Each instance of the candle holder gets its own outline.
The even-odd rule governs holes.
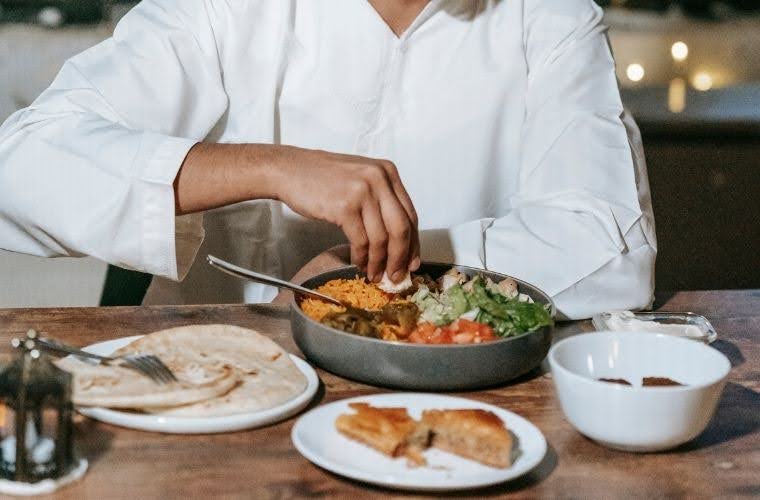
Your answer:
[[[36,347],[37,332],[29,329],[25,339],[14,339],[12,343],[17,355],[0,373],[0,493],[24,495],[46,493],[81,477],[87,469],[87,461],[76,457],[73,445],[73,405],[71,400],[72,378],[70,374],[54,365],[50,358]]]

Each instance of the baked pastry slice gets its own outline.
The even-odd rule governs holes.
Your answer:
[[[452,410],[427,410],[422,413],[422,424],[429,428],[432,433],[432,446],[487,465],[500,468],[509,468],[512,464],[513,438],[500,418],[491,412],[479,409],[454,409]]]
[[[392,408],[374,407],[366,403],[352,403],[348,405],[357,413],[340,415],[336,420],[335,424],[338,431],[350,438],[369,446],[391,457],[406,456],[412,465],[424,465],[425,461],[422,452],[429,444],[429,431],[409,416],[406,408]]]

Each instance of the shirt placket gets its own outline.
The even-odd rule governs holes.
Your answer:
[[[365,126],[358,135],[356,143],[356,153],[370,156],[377,151],[378,138],[386,131],[393,116],[393,112],[400,98],[401,85],[405,61],[411,38],[418,29],[432,18],[441,8],[441,0],[431,0],[425,8],[401,37],[397,37],[388,30],[388,45],[391,49],[386,52],[384,77],[378,91],[377,104],[368,114],[364,122]]]
[[[404,38],[393,40],[385,58],[382,82],[378,88],[377,103],[368,113],[363,127],[357,139],[357,152],[361,154],[370,155],[376,148],[377,139],[387,127],[392,114],[394,104],[399,93],[402,69],[408,40]]]

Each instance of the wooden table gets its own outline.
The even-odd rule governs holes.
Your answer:
[[[729,291],[721,292],[685,292],[660,296],[661,310],[704,313],[719,331],[719,340],[712,345],[730,358],[734,366],[714,420],[699,439],[667,453],[636,455],[609,450],[590,441],[572,429],[563,416],[554,395],[549,373],[539,370],[503,388],[462,394],[512,410],[529,419],[543,431],[550,445],[548,455],[534,471],[518,480],[467,495],[498,496],[510,493],[519,498],[548,497],[577,498],[675,498],[760,497],[760,291]],[[186,436],[162,435],[119,428],[82,418],[77,425],[79,447],[92,464],[84,480],[60,491],[55,498],[280,498],[310,496],[346,498],[385,497],[392,492],[349,481],[313,466],[296,452],[289,438],[294,419],[261,429],[221,435]],[[12,333],[35,327],[80,346],[113,338],[146,333],[163,328],[189,324],[229,323],[260,330],[293,352],[299,352],[290,339],[287,308],[280,305],[208,306],[0,310],[0,352],[8,354]],[[322,385],[313,405],[384,390],[355,383],[319,370]],[[557,338],[591,328],[587,321],[558,327]]]

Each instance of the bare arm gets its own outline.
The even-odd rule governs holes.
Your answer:
[[[181,215],[203,211],[253,199],[275,199],[275,178],[277,156],[282,154],[278,147],[266,145],[220,144],[198,143],[190,150],[174,182],[176,214]]]
[[[351,262],[366,270],[370,279],[379,280],[384,270],[397,282],[407,270],[415,270],[419,265],[419,248],[416,212],[394,165],[389,161],[283,146],[256,144],[213,144],[199,143],[189,151],[174,184],[177,215],[197,212],[248,200],[261,199],[280,200],[302,216],[336,224],[344,231],[351,245]]]

